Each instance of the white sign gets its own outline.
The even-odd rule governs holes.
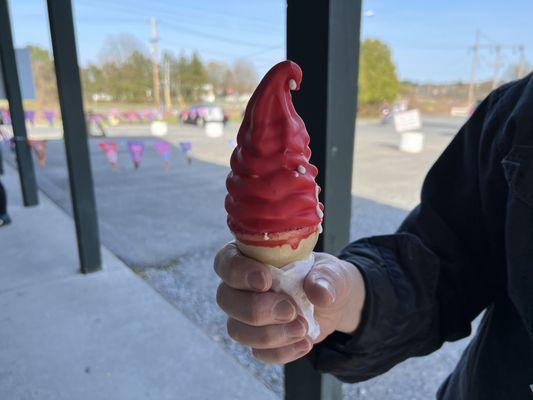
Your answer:
[[[151,131],[152,135],[159,137],[165,136],[167,134],[168,130],[168,126],[166,122],[162,121],[153,121],[151,125]]]
[[[424,144],[424,137],[423,133],[417,132],[406,132],[401,134],[400,141],[399,150],[404,152],[413,153],[419,153],[423,150]]]
[[[394,124],[395,128],[398,133],[413,131],[420,129],[422,125],[419,111],[417,109],[402,112],[398,112],[394,114]]]
[[[221,122],[206,122],[204,127],[206,135],[211,138],[217,138],[223,136],[224,132],[224,124]]]

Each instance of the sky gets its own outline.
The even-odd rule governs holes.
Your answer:
[[[158,21],[159,49],[176,53],[198,51],[205,61],[214,60],[230,63],[239,57],[252,61],[261,76],[274,64],[285,58],[285,1],[281,0],[163,0],[73,0],[80,63],[98,62],[101,48],[108,37],[119,34],[131,34],[144,44],[148,52],[150,32],[149,18],[155,17]],[[379,38],[390,46],[400,79],[421,82],[441,82],[468,81],[471,73],[472,47],[478,30],[481,34],[481,44],[489,45],[501,44],[502,77],[506,77],[509,65],[519,61],[518,45],[525,46],[526,60],[533,65],[533,0],[363,0],[362,38]],[[16,47],[34,43],[51,49],[45,0],[9,0]],[[496,54],[493,48],[487,46],[480,51],[478,75],[480,79],[492,79]]]

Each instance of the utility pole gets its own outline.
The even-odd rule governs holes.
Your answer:
[[[523,45],[519,45],[518,48],[520,54],[519,61],[519,65],[517,73],[517,78],[522,78],[525,74],[526,63],[525,58],[525,46]]]
[[[472,46],[472,61],[471,76],[468,94],[468,105],[470,106],[474,104],[474,93],[476,82],[477,69],[478,59],[478,53],[480,45],[479,43],[480,39],[480,33],[479,29],[476,33],[476,40],[474,46]]]
[[[157,32],[157,19],[153,17],[150,19],[151,31],[151,37],[150,41],[151,45],[152,60],[153,66],[153,83],[154,99],[157,107],[161,106],[160,105],[160,85],[159,78],[158,55],[158,42],[159,40]]]
[[[166,110],[170,110],[172,108],[172,104],[170,90],[170,64],[168,59],[166,59],[164,65],[164,90],[165,106]]]

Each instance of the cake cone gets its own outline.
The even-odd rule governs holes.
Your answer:
[[[286,243],[272,247],[268,247],[248,244],[242,242],[236,239],[237,246],[241,252],[247,256],[263,263],[269,265],[279,268],[296,261],[308,259],[313,250],[319,237],[318,230],[308,237],[301,240],[296,248],[293,248],[290,244]],[[290,235],[291,231],[286,233]]]

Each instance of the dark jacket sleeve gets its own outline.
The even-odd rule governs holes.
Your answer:
[[[310,358],[318,370],[335,374],[342,381],[356,382],[368,379],[387,371],[398,363],[410,357],[425,355],[439,348],[444,341],[453,341],[469,335],[472,321],[505,287],[505,262],[503,229],[507,186],[500,163],[509,146],[509,137],[503,133],[509,130],[507,114],[512,107],[513,98],[525,83],[520,81],[503,87],[491,94],[478,108],[430,170],[423,185],[420,205],[413,210],[395,234],[363,239],[351,244],[342,251],[340,257],[354,264],[363,274],[367,292],[361,324],[353,336],[336,332],[314,348]]]

